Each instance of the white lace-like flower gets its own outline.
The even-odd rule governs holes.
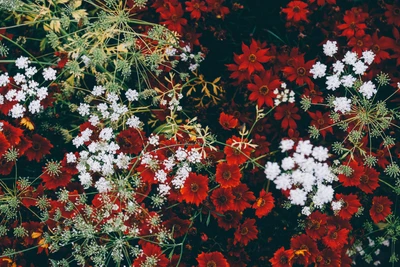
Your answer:
[[[366,64],[367,63],[369,65],[373,62],[375,58],[375,54],[370,50],[369,50],[362,52],[362,58]]]
[[[280,145],[281,146],[279,146],[282,152],[284,152],[288,151],[292,149],[294,145],[294,141],[290,139],[283,139],[285,140],[281,140]]]
[[[344,87],[351,88],[354,84],[354,83],[357,79],[351,75],[350,74],[348,75],[342,76],[341,80],[341,84],[342,83]]]
[[[368,68],[368,66],[364,64],[365,63],[360,60],[358,61],[354,64],[353,65],[353,69],[355,74],[359,75],[363,75]]]
[[[42,75],[43,73],[43,78],[47,81],[52,81],[56,80],[57,77],[56,76],[57,71],[49,67],[49,68],[44,69]]]
[[[323,46],[323,51],[326,56],[332,57],[336,54],[338,50],[337,43],[336,41],[332,41],[328,40]]]
[[[316,62],[318,63],[314,64],[310,70],[310,73],[313,74],[313,78],[315,79],[324,77],[326,74],[326,72],[327,66],[321,63],[322,62]]]
[[[348,51],[345,55],[343,59],[343,62],[347,64],[348,65],[353,65],[357,62],[358,58],[357,53]]]
[[[336,112],[340,112],[344,114],[350,111],[351,109],[351,99],[350,99],[346,97],[338,97],[333,101],[334,107],[334,111]]]
[[[31,63],[29,59],[26,57],[20,56],[20,57],[16,59],[15,64],[18,69],[23,69],[28,68],[29,64]]]
[[[375,85],[370,81],[366,82],[364,82],[362,86],[359,88],[359,92],[363,94],[365,98],[369,99],[374,95],[378,92],[377,91]]]
[[[341,83],[340,79],[338,75],[331,75],[333,76],[329,76],[326,78],[326,82],[327,88],[328,90],[332,90],[334,91],[338,88],[340,87]]]
[[[274,180],[281,172],[279,165],[275,162],[267,162],[265,166],[265,168],[264,172],[266,175],[267,179],[272,180]]]

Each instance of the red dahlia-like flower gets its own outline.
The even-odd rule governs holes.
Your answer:
[[[308,236],[306,234],[302,234],[291,238],[290,242],[291,246],[290,244],[291,249],[295,252],[295,255],[293,259],[293,263],[295,263],[307,266],[310,263],[314,262],[316,257],[316,256],[319,252],[317,245],[317,243]]]
[[[36,160],[38,163],[42,159],[44,155],[50,154],[50,149],[54,147],[53,146],[48,139],[45,138],[37,134],[35,134],[31,137],[30,141],[32,142],[32,146],[25,152],[25,154],[29,161]]]
[[[217,15],[217,19],[218,18],[224,19],[225,15],[229,14],[230,12],[229,8],[225,6],[222,5],[222,3],[226,0],[206,0],[206,1],[208,5],[208,10],[212,12]]]
[[[143,266],[147,262],[150,257],[152,261],[156,260],[157,264],[156,266],[159,267],[165,267],[168,265],[169,261],[166,256],[162,253],[162,251],[160,247],[151,243],[145,242],[144,241],[141,245],[142,247],[143,253],[134,261],[132,266],[135,267],[139,267]]]
[[[226,66],[231,73],[230,78],[233,79],[237,80],[238,81],[233,84],[235,85],[240,84],[241,82],[245,80],[249,80],[249,74],[247,69],[240,69],[240,66],[243,61],[243,54],[241,55],[234,54],[234,58],[235,64],[226,64]]]
[[[181,219],[179,217],[175,216],[174,217],[164,222],[163,225],[166,226],[167,229],[171,229],[173,232],[173,236],[174,238],[178,238],[186,234],[190,224],[190,221]]]
[[[292,1],[288,4],[287,8],[282,8],[282,12],[286,13],[287,17],[287,20],[291,20],[295,22],[304,21],[308,22],[307,15],[309,12],[307,9],[308,5],[307,3],[300,1]]]
[[[353,194],[346,195],[342,194],[336,194],[335,196],[337,201],[342,200],[342,206],[339,212],[339,216],[343,219],[350,219],[358,210],[361,205],[360,201],[359,201],[357,196]]]
[[[43,166],[43,174],[40,176],[43,181],[45,184],[46,188],[51,189],[55,189],[59,187],[62,187],[67,186],[70,181],[72,177],[72,175],[67,173],[61,166],[61,164],[54,162],[48,162],[44,168]]]
[[[388,197],[384,196],[375,196],[372,201],[372,206],[369,212],[372,219],[375,223],[377,223],[381,221],[384,221],[388,215],[392,213],[391,210],[391,206],[393,203]]]
[[[9,147],[10,149],[10,144],[3,133],[1,131],[0,133],[0,158],[8,149]]]
[[[373,43],[371,47],[371,49],[375,54],[374,62],[378,63],[379,64],[382,60],[389,59],[391,58],[390,54],[385,50],[392,49],[394,49],[395,45],[395,41],[389,37],[383,36],[379,38],[377,32],[375,32],[372,37],[372,41]]]
[[[227,231],[230,229],[234,228],[238,225],[240,220],[242,217],[242,216],[239,212],[231,211],[227,211],[222,214],[222,215],[219,214],[215,217],[217,217],[218,226],[222,228]]]
[[[249,101],[256,101],[259,108],[261,108],[265,104],[266,106],[273,107],[274,105],[273,100],[276,96],[273,90],[280,88],[281,82],[278,78],[272,75],[271,71],[265,71],[261,77],[257,75],[254,76],[254,83],[248,83],[247,88],[252,92],[249,96]]]
[[[362,32],[358,32],[349,40],[348,45],[350,47],[352,47],[352,52],[355,52],[361,57],[363,51],[368,50],[372,45],[373,44],[371,36]]]
[[[2,129],[4,129],[1,132],[6,138],[11,146],[15,146],[18,145],[21,140],[21,138],[23,135],[23,130],[19,128],[13,126],[9,123],[6,121],[0,121],[1,122],[3,123]]]
[[[349,165],[349,166],[352,170],[351,174],[347,176],[343,174],[339,174],[338,176],[339,180],[345,187],[354,186],[358,186],[360,183],[360,179],[362,175],[364,170],[363,166],[359,165],[356,161],[352,161]]]
[[[242,176],[240,169],[238,165],[230,165],[224,162],[220,162],[217,166],[216,171],[216,181],[220,184],[222,188],[234,187],[240,184],[240,179]]]
[[[6,161],[8,160],[4,157],[0,157],[0,175],[9,175],[11,172],[15,164],[15,161]]]
[[[252,207],[257,210],[256,211],[255,213],[258,218],[261,218],[267,215],[271,212],[274,207],[274,199],[271,192],[268,192],[268,193],[263,189],[260,193],[259,197],[253,205]]]
[[[352,37],[357,33],[361,36],[365,34],[364,30],[368,27],[367,26],[364,22],[366,17],[368,17],[368,14],[364,15],[365,14],[361,12],[360,13],[358,9],[355,8],[351,10],[347,10],[343,19],[345,23],[338,25],[337,28],[344,31],[341,34],[341,36],[347,36],[345,37],[350,38]]]
[[[231,189],[232,190],[232,194],[236,197],[233,201],[233,208],[231,208],[235,211],[241,212],[247,208],[251,207],[250,201],[251,202],[252,202],[256,199],[253,193],[254,192],[249,191],[249,189],[246,184],[241,184]]]
[[[372,168],[365,167],[364,169],[364,173],[361,175],[360,179],[360,183],[358,186],[362,191],[368,194],[372,194],[374,190],[378,187],[379,187],[379,182],[378,184],[379,178],[379,172]]]
[[[306,220],[306,226],[305,228],[307,235],[311,237],[312,239],[317,240],[321,239],[324,234],[325,236],[328,216],[324,214],[319,211],[314,211]]]
[[[244,143],[247,143],[247,139],[241,140],[241,138],[240,137],[232,136],[232,138],[229,138],[226,142],[227,145],[225,146],[224,151],[228,164],[234,164],[239,165],[245,163],[249,157],[253,149],[248,145]]]
[[[294,252],[292,249],[286,250],[285,251],[284,247],[279,248],[274,254],[273,258],[272,258],[269,260],[271,263],[273,267],[292,267],[291,259],[294,257]]]
[[[322,6],[326,4],[336,4],[336,0],[317,0],[317,5],[320,6]],[[309,3],[314,3],[316,0],[309,0]]]
[[[201,16],[201,12],[206,12],[207,10],[207,8],[204,1],[196,0],[191,0],[190,2],[188,1],[185,2],[186,7],[186,11],[191,12],[190,15],[191,18],[194,19],[198,20]]]
[[[218,188],[213,191],[211,196],[211,200],[214,205],[216,209],[216,211],[221,212],[226,211],[232,209],[234,196],[229,188]]]
[[[297,113],[299,109],[297,107],[296,108],[294,103],[290,103],[286,104],[282,104],[276,107],[274,115],[275,120],[282,120],[281,125],[282,129],[286,130],[288,127],[292,129],[296,129],[297,127],[295,120],[300,120],[301,117]]]
[[[32,142],[27,138],[23,135],[22,134],[20,142],[15,147],[18,151],[20,156],[24,155],[27,150],[32,146]]]
[[[190,173],[188,178],[185,181],[184,185],[181,190],[183,200],[184,200],[188,203],[192,203],[198,206],[203,201],[207,198],[208,194],[208,177],[203,175],[199,175],[194,173]]]
[[[244,245],[245,246],[252,240],[258,239],[257,238],[258,231],[255,225],[256,220],[247,218],[244,222],[243,224],[239,225],[234,235],[234,244],[240,243]]]
[[[302,98],[306,96],[310,98],[312,103],[314,104],[317,103],[321,103],[325,100],[324,99],[322,96],[322,92],[319,91],[314,88],[315,89],[311,89],[305,88],[304,91]]]
[[[311,123],[310,124],[318,129],[321,135],[325,138],[327,132],[333,134],[333,129],[331,126],[333,123],[332,119],[330,118],[330,114],[329,112],[323,113],[317,110],[315,113],[311,112],[308,112],[308,113],[312,119]]]
[[[385,15],[387,19],[387,23],[397,25],[395,26],[400,27],[400,6],[399,6],[396,4],[391,5],[387,4],[386,3],[387,12],[386,10]]]
[[[341,262],[340,254],[336,251],[327,248],[317,255],[316,260],[316,267],[342,267]]]
[[[227,261],[224,257],[220,252],[211,252],[207,253],[203,252],[202,253],[198,255],[197,259],[196,259],[199,264],[199,267],[229,267],[229,265]]]
[[[349,230],[345,228],[338,229],[336,226],[330,225],[329,224],[327,233],[322,239],[323,243],[328,247],[334,250],[342,248],[344,245],[348,243],[347,237],[348,239]]]
[[[116,138],[117,142],[120,147],[119,152],[122,152],[128,154],[133,154],[137,155],[138,154],[142,151],[143,147],[144,133],[135,129],[130,128],[120,132]]]
[[[234,115],[229,115],[223,112],[222,111],[219,118],[219,122],[220,124],[225,130],[229,130],[237,127],[238,123],[238,119],[233,116]]]
[[[179,4],[175,6],[169,3],[169,10],[165,10],[167,11],[161,13],[161,17],[164,21],[160,22],[163,24],[167,26],[167,28],[171,30],[171,31],[175,31],[179,33],[182,33],[182,26],[187,24],[187,19],[183,18],[184,12],[181,4],[179,2]]]
[[[253,38],[250,47],[242,43],[242,48],[243,54],[241,55],[241,59],[242,59],[241,63],[239,66],[239,70],[242,70],[247,69],[249,75],[250,75],[255,71],[256,71],[260,72],[264,70],[264,68],[261,63],[265,63],[270,60],[270,56],[267,55],[268,49],[260,49],[257,43]]]
[[[283,68],[283,71],[288,80],[292,82],[295,81],[297,85],[301,86],[305,84],[306,83],[309,87],[310,89],[314,89],[314,84],[311,79],[312,76],[309,71],[315,63],[315,60],[312,60],[305,62],[303,54],[292,61],[292,66],[288,66]]]

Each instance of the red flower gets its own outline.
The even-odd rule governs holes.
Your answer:
[[[274,254],[273,258],[272,258],[269,260],[271,263],[273,267],[292,267],[291,259],[294,257],[294,252],[292,249],[286,250],[285,251],[284,247],[279,248]]]
[[[203,201],[207,198],[208,194],[208,177],[203,175],[199,175],[194,173],[190,173],[188,178],[185,181],[184,185],[181,190],[183,200],[184,200],[188,203],[192,203],[198,206]]]
[[[394,42],[393,49],[395,53],[391,57],[397,59],[396,64],[398,67],[400,64],[400,34],[399,30],[395,27],[394,26],[392,32],[395,39]]]
[[[51,189],[55,189],[59,187],[62,187],[67,186],[70,181],[72,177],[73,176],[69,174],[62,168],[60,163],[52,162],[48,162],[44,168],[43,166],[43,174],[40,176],[43,181],[45,184],[46,188]]]
[[[258,239],[257,238],[258,231],[255,225],[256,220],[247,218],[244,222],[244,223],[239,226],[236,231],[234,235],[234,244],[240,243],[244,245],[245,246],[252,240]]]
[[[369,49],[373,43],[370,35],[366,34],[363,32],[359,31],[349,40],[348,45],[350,47],[352,47],[352,52],[355,52],[359,55],[357,56],[361,56],[364,51]]]
[[[191,18],[194,19],[198,20],[201,16],[201,12],[206,12],[207,10],[207,8],[204,1],[196,0],[191,0],[190,2],[188,1],[185,2],[186,6],[186,11],[191,12],[190,15]]]
[[[261,79],[258,75],[254,75],[254,83],[248,83],[247,88],[252,92],[249,96],[249,101],[257,101],[257,105],[261,108],[264,104],[270,107],[274,107],[273,98],[277,96],[274,92],[274,90],[279,88],[282,82],[276,77],[272,75],[271,71],[265,71]]]
[[[19,128],[16,128],[6,121],[0,121],[1,122],[3,123],[2,128],[2,133],[6,138],[11,146],[15,146],[18,145],[21,140],[21,138],[23,135],[23,130]]]
[[[241,140],[241,138],[234,136],[231,137],[233,138],[229,138],[226,142],[227,145],[225,146],[224,151],[228,164],[237,165],[239,165],[246,162],[250,155],[252,150],[254,150],[247,144],[247,139]]]
[[[139,131],[135,129],[130,128],[120,132],[116,138],[116,140],[119,146],[120,146],[119,153],[122,152],[128,154],[133,154],[137,155],[138,154],[143,150],[144,134],[144,133]]]
[[[220,252],[211,252],[207,253],[203,252],[202,253],[198,255],[197,259],[196,259],[199,264],[199,267],[229,267],[229,265],[227,261],[224,257]]]
[[[344,174],[340,174],[338,175],[339,181],[346,187],[353,186],[357,186],[360,184],[360,180],[362,173],[363,175],[364,170],[363,166],[359,165],[358,164],[356,161],[352,161],[349,165],[349,166],[352,170],[351,174],[348,176],[347,176]]]
[[[293,259],[295,263],[303,265],[308,266],[309,262],[314,262],[317,254],[319,253],[316,242],[310,238],[310,237],[305,234],[302,234],[291,238],[290,242],[290,246],[293,251],[294,251],[295,255]]]
[[[328,248],[325,248],[316,258],[316,267],[342,267],[341,262],[341,258],[339,253]]]
[[[286,13],[287,17],[287,20],[291,20],[295,22],[304,21],[308,22],[307,15],[310,12],[306,9],[308,6],[308,4],[304,2],[300,1],[292,1],[288,4],[287,8],[282,9],[282,12]]]
[[[282,120],[281,125],[281,127],[285,130],[289,127],[292,129],[296,129],[297,127],[295,120],[300,120],[301,117],[297,113],[299,109],[295,107],[294,103],[291,103],[287,104],[282,104],[276,107],[274,117],[277,120]]]
[[[391,206],[393,202],[389,200],[389,198],[385,196],[375,196],[372,201],[372,206],[369,212],[372,219],[375,223],[377,223],[381,221],[384,221],[387,216],[392,213],[391,210]]]
[[[225,6],[222,5],[222,3],[226,0],[206,0],[207,3],[209,8],[209,11],[211,11],[218,16],[216,17],[224,19],[225,15],[229,14],[230,12],[229,8]]]
[[[174,216],[174,217],[164,222],[163,224],[167,229],[171,229],[173,232],[173,236],[175,239],[185,235],[190,225],[190,221],[181,219],[178,217]]]
[[[230,229],[234,228],[238,225],[240,220],[242,217],[242,216],[239,212],[233,211],[227,211],[220,215],[219,214],[215,217],[217,217],[218,226],[222,228],[227,231]]]
[[[387,12],[386,10],[385,15],[387,18],[387,23],[397,25],[395,26],[400,27],[400,7],[395,4],[393,5],[386,4]]]
[[[256,199],[253,193],[254,192],[249,191],[249,189],[246,184],[241,184],[231,189],[232,190],[232,194],[236,197],[233,201],[233,205],[232,210],[241,212],[247,208],[251,207],[250,202],[252,202]]]
[[[233,116],[234,115],[229,115],[223,112],[222,111],[219,118],[219,122],[220,124],[225,130],[229,130],[237,127],[238,123],[238,119]]]
[[[378,36],[377,32],[375,32],[372,37],[373,44],[372,45],[371,50],[375,53],[375,57],[374,62],[378,63],[379,64],[382,60],[391,58],[390,54],[385,50],[390,49],[394,49],[395,43],[394,45],[394,40],[388,37],[384,36],[378,38]]]
[[[314,104],[317,103],[323,103],[324,99],[322,96],[322,92],[318,91],[315,89],[311,89],[305,88],[304,91],[303,96],[306,96],[310,98],[312,103]]]
[[[50,154],[50,149],[54,147],[53,146],[49,141],[49,140],[37,134],[34,134],[31,138],[32,145],[25,153],[25,154],[29,161],[36,160],[38,163],[42,159],[44,155]]]
[[[8,160],[4,157],[0,157],[0,175],[8,175],[11,173],[13,166],[14,168],[15,162],[16,161],[6,161]]]
[[[233,205],[233,201],[234,197],[230,189],[228,188],[218,188],[213,191],[211,196],[211,200],[215,207],[217,212],[223,212],[231,209]]]
[[[308,113],[312,119],[311,123],[310,124],[318,129],[321,135],[325,138],[327,132],[330,132],[332,135],[333,133],[333,129],[331,126],[333,123],[332,119],[330,118],[330,114],[331,113],[327,112],[323,114],[318,110],[315,113],[309,112]]]
[[[310,89],[314,89],[314,84],[311,79],[312,76],[309,71],[315,63],[315,60],[312,60],[305,62],[304,57],[303,55],[296,58],[292,61],[292,66],[288,66],[283,68],[283,71],[286,76],[288,80],[292,82],[295,81],[297,85],[301,86],[305,84],[306,83],[309,87]]]
[[[245,45],[246,44],[242,43],[242,49],[243,53],[241,56],[242,61],[240,65],[239,66],[239,70],[242,70],[247,69],[249,75],[250,75],[255,71],[256,71],[260,72],[264,70],[264,68],[261,63],[265,63],[270,60],[270,56],[267,55],[268,49],[260,49],[257,43],[253,38],[252,41],[250,45],[250,47]]]
[[[19,152],[19,156],[20,156],[24,155],[27,150],[28,149],[32,146],[32,142],[27,138],[23,135],[21,138],[20,142],[15,147]]]
[[[337,28],[344,31],[341,34],[341,36],[345,36],[348,38],[350,38],[354,36],[357,31],[360,36],[361,36],[365,34],[364,29],[368,28],[367,27],[367,26],[364,22],[366,17],[368,17],[367,13],[366,16],[356,8],[351,9],[353,10],[347,10],[343,19],[345,23],[343,24],[338,25]]]
[[[379,182],[378,184],[379,178],[379,172],[372,168],[365,167],[364,169],[364,173],[361,175],[360,179],[360,183],[358,186],[362,191],[368,194],[372,194],[374,190],[378,187],[379,187]]]
[[[323,243],[328,247],[334,250],[342,248],[344,245],[348,243],[347,238],[348,238],[349,230],[345,228],[338,229],[336,226],[330,225],[329,224],[327,234],[322,239]]]
[[[232,72],[230,76],[231,79],[236,79],[237,81],[237,83],[235,81],[235,84],[240,84],[241,82],[245,80],[249,80],[249,74],[247,69],[246,68],[242,69],[240,69],[240,66],[243,61],[243,54],[241,55],[234,54],[234,58],[235,64],[226,64],[226,66],[228,69],[228,70]]]
[[[179,4],[175,6],[169,3],[168,2],[169,8],[169,10],[165,10],[167,11],[161,13],[161,17],[164,21],[160,22],[163,24],[167,26],[167,28],[171,30],[171,31],[175,31],[179,33],[182,33],[182,26],[186,25],[187,24],[187,20],[183,17],[184,12],[181,4],[179,2]]]
[[[337,201],[342,200],[342,206],[339,212],[339,216],[343,219],[350,219],[358,210],[361,205],[361,204],[356,195],[352,194],[346,195],[340,194],[336,194],[335,196]]]
[[[336,4],[336,0],[317,0],[317,5],[320,6],[322,6],[326,4],[326,3],[329,4]],[[314,3],[316,0],[309,0],[309,3]]]
[[[10,144],[3,133],[1,131],[0,133],[0,156],[1,158],[3,154],[10,148]]]
[[[319,240],[326,232],[326,228],[328,216],[324,214],[319,211],[315,211],[308,217],[306,221],[306,225],[305,229],[308,236],[315,240]]]
[[[260,193],[259,197],[253,205],[252,207],[257,210],[256,211],[255,213],[258,218],[261,218],[269,214],[274,207],[274,199],[271,192],[265,193],[267,192],[263,189]]]
[[[222,188],[234,187],[240,184],[240,179],[242,175],[238,166],[239,165],[230,165],[224,162],[222,162],[217,165],[216,172],[216,181],[220,184]]]
[[[144,242],[141,244],[143,252],[137,259],[136,258],[132,266],[137,267],[143,266],[147,260],[149,258],[153,258],[152,260],[156,259],[157,261],[157,267],[165,267],[168,265],[169,261],[165,255],[162,252],[161,248],[158,246],[148,242]]]

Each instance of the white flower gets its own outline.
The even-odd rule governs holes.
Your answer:
[[[310,70],[310,73],[313,74],[313,78],[315,79],[324,77],[326,74],[326,72],[327,66],[321,63],[322,62],[316,62],[318,63],[314,64]]]
[[[291,188],[292,187],[292,183],[290,175],[286,174],[287,173],[283,173],[279,175],[274,181],[276,188],[280,190],[286,190]]]
[[[108,93],[106,98],[108,98],[106,99],[110,102],[114,102],[118,101],[119,97],[116,93]]]
[[[326,185],[320,184],[318,187],[317,191],[313,198],[313,200],[314,204],[318,207],[322,207],[325,203],[328,203],[332,201],[334,193],[334,191],[331,185]]]
[[[336,41],[332,41],[328,40],[323,46],[323,51],[326,56],[333,57],[335,53],[336,54],[338,50],[337,43]]]
[[[177,51],[174,47],[170,46],[165,49],[165,54],[169,56],[173,56],[175,55]]]
[[[49,68],[44,69],[42,74],[44,79],[47,81],[50,80],[50,81],[54,81],[56,79],[56,75],[57,71],[49,67]]]
[[[265,168],[264,173],[266,174],[266,178],[270,180],[274,180],[281,172],[279,165],[275,162],[267,162],[265,166]]]
[[[20,56],[20,57],[16,59],[15,64],[18,69],[23,69],[28,67],[31,62],[30,61],[27,57]]]
[[[313,146],[310,142],[310,140],[300,140],[296,148],[296,152],[304,155],[307,156],[311,154]]]
[[[282,152],[284,152],[288,151],[292,149],[294,145],[294,141],[289,139],[284,139],[286,140],[281,140],[280,144],[280,148]]]
[[[133,101],[137,101],[138,99],[139,94],[136,90],[128,89],[125,94],[126,98],[127,96],[128,101],[132,102]]]
[[[107,141],[112,140],[110,139],[114,136],[113,133],[113,129],[108,127],[107,127],[103,129],[102,129],[99,135],[99,138],[105,141]]]
[[[365,63],[369,65],[374,61],[375,55],[371,50],[366,51],[362,52],[362,57],[361,57],[364,61]]]
[[[152,145],[158,145],[159,143],[159,136],[157,135],[150,134],[152,135],[149,137],[149,143]]]
[[[289,170],[294,168],[295,164],[294,160],[291,157],[287,157],[282,160],[281,166],[283,170]]]
[[[71,152],[67,154],[66,157],[66,161],[68,164],[71,163],[75,163],[77,159],[74,153]]]
[[[340,75],[344,70],[345,65],[340,61],[339,60],[337,61],[334,63],[333,63],[332,67],[333,65],[333,72],[338,75]]]
[[[81,183],[84,188],[89,188],[87,187],[91,186],[92,182],[92,178],[90,174],[86,172],[80,173],[78,177]]]
[[[317,146],[319,147],[314,147],[312,152],[312,156],[317,160],[321,162],[327,160],[329,156],[328,153],[328,149],[321,146]]]
[[[342,76],[341,81],[342,85],[348,88],[351,88],[356,80],[357,80],[356,78],[349,74],[349,75]]]
[[[19,85],[22,83],[26,83],[26,79],[24,75],[23,74],[17,73],[13,78],[16,84]]]
[[[23,117],[24,113],[26,110],[27,109],[18,103],[16,104],[15,104],[9,112],[12,118],[19,118]]]
[[[370,81],[366,82],[364,82],[362,86],[359,88],[359,92],[363,94],[367,99],[370,99],[377,91],[375,85]]]
[[[307,206],[303,207],[302,212],[303,215],[307,216],[311,215],[311,211],[310,207],[305,207]]]
[[[2,87],[6,86],[9,82],[9,78],[8,73],[3,73],[5,74],[1,74],[0,77],[0,86]]]
[[[354,64],[353,65],[353,69],[355,74],[362,75],[363,75],[368,68],[368,66],[364,64],[365,63],[360,60],[358,61]]]
[[[137,116],[133,115],[127,120],[126,125],[130,127],[135,128],[135,129],[139,127],[141,122],[139,118]]]
[[[98,193],[105,193],[111,190],[112,187],[111,186],[110,182],[108,181],[103,177],[101,177],[95,184],[96,189],[100,192]]]
[[[90,62],[91,61],[89,57],[85,55],[82,55],[81,57],[83,64],[84,62],[85,67],[88,67]]]
[[[343,59],[343,63],[344,62],[348,65],[354,65],[356,62],[358,58],[357,53],[348,51],[345,55]]]
[[[341,210],[342,206],[342,201],[333,201],[331,202],[332,210],[335,212],[339,212]]]
[[[91,115],[88,121],[92,124],[90,125],[97,126],[100,122],[100,120],[98,116],[96,115]]]
[[[29,67],[24,71],[26,71],[25,74],[28,78],[30,78],[37,73],[37,71],[36,67]]]
[[[28,108],[29,110],[32,114],[39,113],[41,109],[40,101],[39,100],[35,100],[30,103]]]
[[[340,87],[341,83],[340,79],[338,75],[331,75],[333,76],[328,76],[326,79],[326,83],[328,91],[329,90],[333,90],[333,91]]]
[[[98,86],[94,86],[92,92],[93,95],[96,96],[100,96],[105,92],[106,88],[104,86],[100,85]]]
[[[291,203],[295,205],[299,205],[304,206],[307,199],[307,192],[299,188],[297,188],[293,190],[290,190],[289,200],[291,200]]]
[[[333,101],[334,107],[334,111],[337,112],[339,111],[344,114],[345,113],[350,111],[351,109],[351,99],[349,99],[346,97],[338,97]]]
[[[81,116],[85,116],[90,114],[90,105],[85,103],[81,103],[77,110],[78,110],[78,111]]]
[[[40,87],[38,90],[37,88],[36,95],[37,96],[39,100],[43,100],[44,99],[48,96],[48,91],[46,87]]]

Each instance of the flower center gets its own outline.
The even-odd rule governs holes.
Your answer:
[[[337,239],[338,235],[337,232],[334,232],[331,236],[332,239]]]
[[[372,49],[374,53],[378,53],[380,50],[380,46],[376,44],[372,47]]]
[[[354,29],[352,30],[356,29],[356,25],[354,21],[349,25],[349,28]]]
[[[363,174],[360,178],[360,182],[364,184],[367,184],[369,180],[369,177],[365,174]]]
[[[250,54],[248,58],[249,61],[253,63],[255,62],[257,58],[255,54]]]
[[[236,200],[241,200],[242,198],[242,193],[236,192],[238,193],[234,193],[235,199]]]
[[[307,250],[308,251],[309,250],[307,246],[304,244],[302,246],[301,244],[300,250]]]
[[[224,196],[220,196],[219,198],[219,202],[223,204],[225,204],[227,201],[227,197],[223,195]]]
[[[324,119],[323,118],[319,118],[317,121],[319,125],[323,125],[324,123]]]
[[[185,37],[187,41],[188,40],[191,40],[192,38],[192,34],[190,33],[186,33]]]
[[[240,151],[239,150],[235,148],[233,151],[233,154],[237,156],[240,155]]]
[[[300,7],[299,6],[295,6],[294,8],[293,6],[293,12],[297,13],[300,12]]]
[[[206,266],[209,267],[217,267],[217,263],[216,265],[215,261],[208,261]]]
[[[260,197],[257,201],[257,206],[260,207],[261,207],[265,205],[265,199],[261,198]]]
[[[393,13],[395,16],[399,16],[400,14],[400,8],[395,8],[393,9]]]
[[[240,232],[241,235],[247,235],[249,231],[247,227],[243,227]]]
[[[174,23],[175,22],[178,20],[178,16],[175,14],[174,13],[171,17],[171,19]]]
[[[377,204],[375,208],[375,211],[378,213],[382,213],[383,209],[384,209],[382,204]]]
[[[291,117],[291,112],[288,110],[286,110],[285,113],[286,117],[289,118]]]
[[[332,260],[328,258],[328,259],[325,260],[325,264],[328,265],[330,265],[331,261]]]
[[[300,76],[304,76],[306,73],[306,71],[304,67],[299,67],[297,70],[297,74]]]
[[[280,263],[283,264],[287,264],[288,263],[288,259],[284,254],[280,259]]]
[[[191,187],[191,191],[195,193],[199,190],[199,188],[198,184],[194,183],[192,183],[190,187]]]
[[[194,9],[199,9],[200,7],[199,3],[196,3],[193,5]]]
[[[38,151],[39,151],[41,147],[40,143],[34,143],[32,147],[33,150]]]
[[[225,180],[229,180],[231,177],[231,172],[229,171],[224,171],[222,175],[222,176]]]
[[[357,39],[356,45],[360,47],[364,46],[363,45],[363,41],[359,39],[358,41]]]
[[[265,85],[261,86],[259,89],[259,93],[264,96],[268,94],[269,90],[269,88]]]

